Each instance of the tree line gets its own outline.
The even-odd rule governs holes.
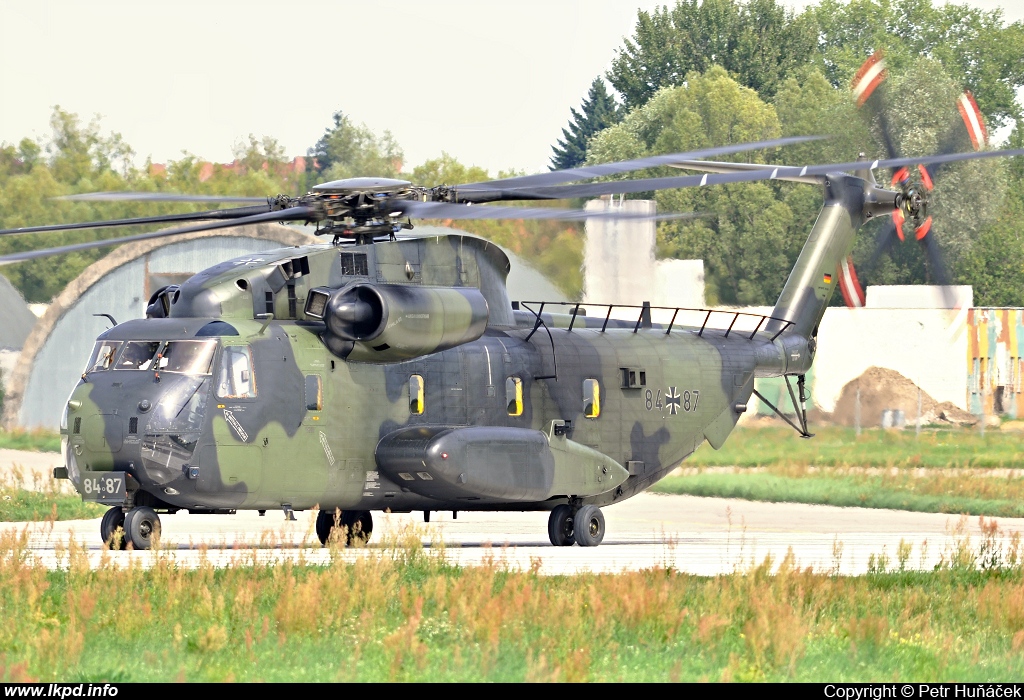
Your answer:
[[[104,191],[170,192],[206,195],[269,196],[281,193],[298,196],[317,183],[354,176],[400,177],[422,185],[453,184],[491,179],[490,173],[480,167],[464,165],[447,152],[405,171],[403,149],[388,131],[379,134],[340,111],[334,114],[320,138],[307,150],[306,169],[295,173],[291,159],[275,139],[250,137],[234,145],[234,163],[211,165],[190,152],[160,168],[147,161],[137,168],[134,151],[118,132],[104,133],[98,120],[87,121],[57,106],[52,112],[49,138],[42,143],[26,137],[17,144],[0,143],[0,229],[154,215],[206,209],[208,205],[164,202],[72,202],[59,199],[62,195]],[[469,223],[460,227],[483,235],[527,258],[564,290],[567,299],[578,296],[581,284],[582,236],[577,225],[555,222],[486,221]],[[89,265],[104,256],[109,249],[93,249],[6,266],[1,270],[30,302],[48,302]],[[0,241],[0,254],[123,236],[143,231],[136,227],[5,236]],[[495,176],[523,174],[509,171]]]
[[[999,11],[984,11],[964,5],[933,5],[931,0],[825,0],[796,14],[775,0],[678,0],[674,6],[639,12],[633,35],[625,40],[605,75],[597,77],[553,148],[552,168],[562,168],[790,135],[823,134],[828,140],[768,152],[739,154],[735,160],[794,165],[850,161],[862,153],[885,157],[879,119],[857,108],[849,90],[853,74],[873,52],[883,50],[888,66],[885,116],[896,152],[905,156],[935,153],[940,136],[959,115],[954,102],[965,88],[974,95],[990,132],[1012,126],[1005,148],[1024,147],[1022,108],[1015,95],[1024,84],[1024,23],[1005,24]],[[700,258],[705,261],[707,301],[712,304],[769,304],[777,297],[821,204],[821,192],[805,185],[771,182],[650,193],[662,211],[712,212],[715,217],[658,224],[658,257]],[[936,233],[956,283],[973,285],[976,305],[1024,305],[1024,158],[946,166],[931,200]],[[913,284],[934,281],[921,250],[914,244],[897,245],[889,255],[877,256],[875,237],[884,221],[866,225],[852,252],[862,281],[871,284]],[[680,174],[678,170],[664,169],[658,175]],[[627,177],[651,177],[649,171]]]
[[[959,5],[933,5],[931,0],[824,0],[796,14],[776,0],[677,0],[674,6],[639,12],[633,34],[625,39],[606,74],[597,77],[552,148],[553,169],[781,136],[819,134],[830,139],[769,152],[739,154],[735,160],[797,165],[848,161],[862,152],[878,158],[885,154],[878,123],[853,104],[850,77],[873,51],[884,50],[889,67],[887,119],[897,151],[908,156],[934,152],[938,134],[957,116],[954,100],[965,87],[973,93],[991,131],[1011,126],[1007,147],[1024,147],[1022,107],[1014,98],[1024,81],[1024,23],[1005,24],[1000,14]],[[490,179],[485,169],[463,164],[447,153],[407,170],[401,146],[389,132],[378,133],[339,110],[308,149],[306,171],[295,173],[276,139],[251,137],[235,145],[233,166],[212,168],[190,152],[159,170],[147,162],[136,168],[134,151],[122,136],[56,106],[48,140],[0,144],[0,228],[194,211],[202,206],[160,202],[67,202],[54,197],[83,192],[122,190],[256,196],[303,193],[319,182],[353,176],[401,177],[426,186]],[[707,301],[712,304],[766,304],[775,301],[821,204],[821,192],[804,184],[769,182],[650,193],[662,211],[699,211],[714,216],[658,224],[658,256],[705,260]],[[936,233],[957,283],[974,285],[976,305],[1024,305],[1024,158],[946,167],[931,199]],[[457,225],[517,252],[551,278],[571,300],[581,295],[583,226],[566,222],[474,221]],[[873,260],[878,223],[866,225],[853,253],[863,283],[919,283],[931,280],[923,253],[911,242]],[[8,266],[2,270],[30,301],[48,301],[106,250],[92,250]],[[2,237],[0,253],[113,237],[135,232],[121,228]],[[678,170],[660,169],[628,177],[680,174]]]

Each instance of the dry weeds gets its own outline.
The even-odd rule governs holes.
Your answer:
[[[47,571],[31,557],[25,533],[0,532],[0,606],[7,624],[0,626],[0,680],[269,680],[439,680],[592,681],[615,680],[871,680],[901,678],[1007,680],[1024,672],[1024,590],[1019,541],[1005,536],[993,521],[983,521],[981,535],[969,538],[965,522],[936,572],[909,571],[911,547],[900,545],[894,559],[877,557],[870,575],[856,578],[796,567],[792,555],[713,579],[687,575],[665,566],[637,572],[556,577],[510,568],[498,551],[481,567],[455,568],[410,529],[352,559],[334,542],[329,565],[265,564],[241,550],[236,565],[219,569],[206,560],[193,570],[177,566],[170,553],[156,548],[147,566],[120,563],[115,551],[90,568],[87,553],[72,539],[65,545],[61,571]]]

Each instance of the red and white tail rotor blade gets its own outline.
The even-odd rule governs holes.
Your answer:
[[[858,107],[862,106],[885,78],[887,74],[883,53],[879,50],[874,53],[864,62],[854,77],[852,85],[852,91]]]
[[[970,91],[966,91],[957,99],[957,106],[968,132],[974,150],[980,150],[987,145],[987,131],[983,117]]]
[[[838,272],[840,291],[847,306],[851,308],[862,308],[865,304],[865,296],[855,272],[852,256],[849,256],[840,261]]]

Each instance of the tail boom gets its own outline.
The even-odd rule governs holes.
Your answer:
[[[824,184],[824,204],[818,217],[777,302],[771,316],[793,323],[782,335],[798,335],[810,340],[816,336],[818,326],[839,281],[838,269],[852,249],[856,230],[868,219],[889,213],[893,210],[898,193],[881,189],[861,178],[843,174],[826,176]]]

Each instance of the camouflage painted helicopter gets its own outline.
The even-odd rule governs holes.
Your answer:
[[[978,152],[800,167],[718,163],[693,159],[799,141],[784,139],[452,187],[422,188],[400,180],[361,178],[319,184],[307,195],[200,213],[23,229],[14,232],[190,221],[203,222],[179,228],[2,257],[3,264],[89,247],[267,221],[314,222],[334,243],[281,249],[220,263],[153,295],[144,318],[119,324],[101,334],[61,421],[66,463],[54,476],[70,479],[84,499],[112,505],[100,524],[102,539],[144,549],[160,534],[159,512],[232,513],[239,509],[295,511],[318,508],[318,538],[368,539],[373,527],[371,512],[508,510],[548,512],[548,537],[554,546],[597,546],[605,536],[604,508],[649,488],[704,442],[720,448],[755,393],[755,377],[785,377],[798,418],[793,427],[808,437],[803,380],[814,358],[817,327],[833,292],[837,266],[851,248],[855,231],[867,219],[900,211],[914,217],[927,198],[877,186],[873,169],[1020,154],[1024,151]],[[670,308],[667,322],[655,323],[646,304],[629,320],[612,318],[612,307],[585,315],[580,306],[513,305],[504,286],[510,260],[489,241],[465,235],[396,239],[411,218],[585,218],[583,211],[486,206],[485,202],[575,198],[778,178],[822,186],[824,206],[770,317]],[[668,164],[711,171],[706,174],[568,185],[563,183]],[[171,199],[177,196],[113,194],[87,198]]]

